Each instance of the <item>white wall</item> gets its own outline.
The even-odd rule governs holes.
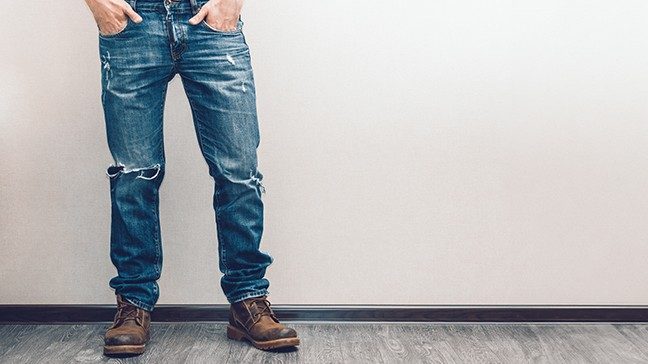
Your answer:
[[[473,304],[648,304],[648,3],[642,0],[402,1],[247,1],[244,8],[245,34],[251,47],[257,85],[261,133],[260,167],[265,177],[266,227],[262,247],[276,258],[268,273],[274,303]],[[0,72],[0,303],[114,303],[114,297],[106,282],[115,274],[108,257],[109,193],[105,169],[111,161],[106,142],[100,99],[100,69],[96,29],[83,0],[57,5],[43,0],[3,2]],[[188,104],[177,76],[168,91],[165,125],[168,170],[162,189],[161,214],[165,254],[160,303],[226,303],[219,286],[215,229],[211,204],[212,183],[194,137]]]

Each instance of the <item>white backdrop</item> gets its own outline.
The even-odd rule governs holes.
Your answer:
[[[257,87],[261,134],[259,161],[265,184],[266,227],[262,247],[276,259],[268,270],[270,297],[274,303],[469,304],[648,304],[648,3],[640,0],[458,1],[340,1],[247,1],[243,9],[244,31],[251,49]],[[112,161],[106,143],[100,99],[100,66],[95,22],[82,0],[58,5],[42,0],[4,2],[0,63],[0,303],[114,303],[108,281],[115,273],[108,257],[109,193],[105,169]],[[212,182],[195,140],[189,107],[178,76],[171,83],[167,97],[165,128],[168,169],[162,189],[161,209],[164,262],[160,303],[225,303],[219,284],[214,216],[211,204]]]

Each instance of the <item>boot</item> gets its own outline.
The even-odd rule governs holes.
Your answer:
[[[253,297],[231,304],[229,312],[229,323],[227,327],[227,337],[234,340],[242,341],[247,340],[256,348],[264,350],[299,345],[300,341],[295,330],[287,327],[280,323],[270,306],[270,304],[265,295],[260,297]]]
[[[107,331],[104,338],[104,355],[142,354],[145,349],[145,344],[149,341],[150,313],[122,299],[121,295],[117,294],[117,312],[114,318],[113,324]]]

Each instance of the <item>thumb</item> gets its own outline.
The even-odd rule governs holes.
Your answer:
[[[201,7],[198,13],[191,18],[189,19],[189,23],[193,25],[194,25],[202,21],[207,14],[208,10],[207,7],[203,6],[204,7]]]
[[[131,4],[127,4],[127,6],[125,10],[125,12],[129,18],[135,22],[135,23],[139,23],[143,20],[141,16],[135,12],[131,6],[129,5]]]

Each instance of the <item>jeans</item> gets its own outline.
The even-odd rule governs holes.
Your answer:
[[[267,268],[273,261],[273,256],[259,249],[263,230],[263,175],[258,169],[256,152],[260,140],[257,117],[255,88],[249,49],[242,30],[243,23],[240,17],[235,31],[221,31],[205,23],[192,25],[187,22],[208,0],[126,0],[144,19],[138,24],[129,19],[124,29],[111,35],[98,34],[102,76],[102,101],[109,149],[114,161],[106,170],[110,185],[111,211],[110,258],[118,273],[109,282],[109,286],[129,302],[148,311],[152,311],[159,297],[158,281],[162,267],[162,249],[159,216],[159,190],[165,174],[165,161],[163,137],[163,113],[168,82],[178,73],[190,105],[197,141],[214,183],[213,204],[219,252],[219,269],[223,274],[219,283],[229,303],[268,294],[269,281],[264,276]]]

